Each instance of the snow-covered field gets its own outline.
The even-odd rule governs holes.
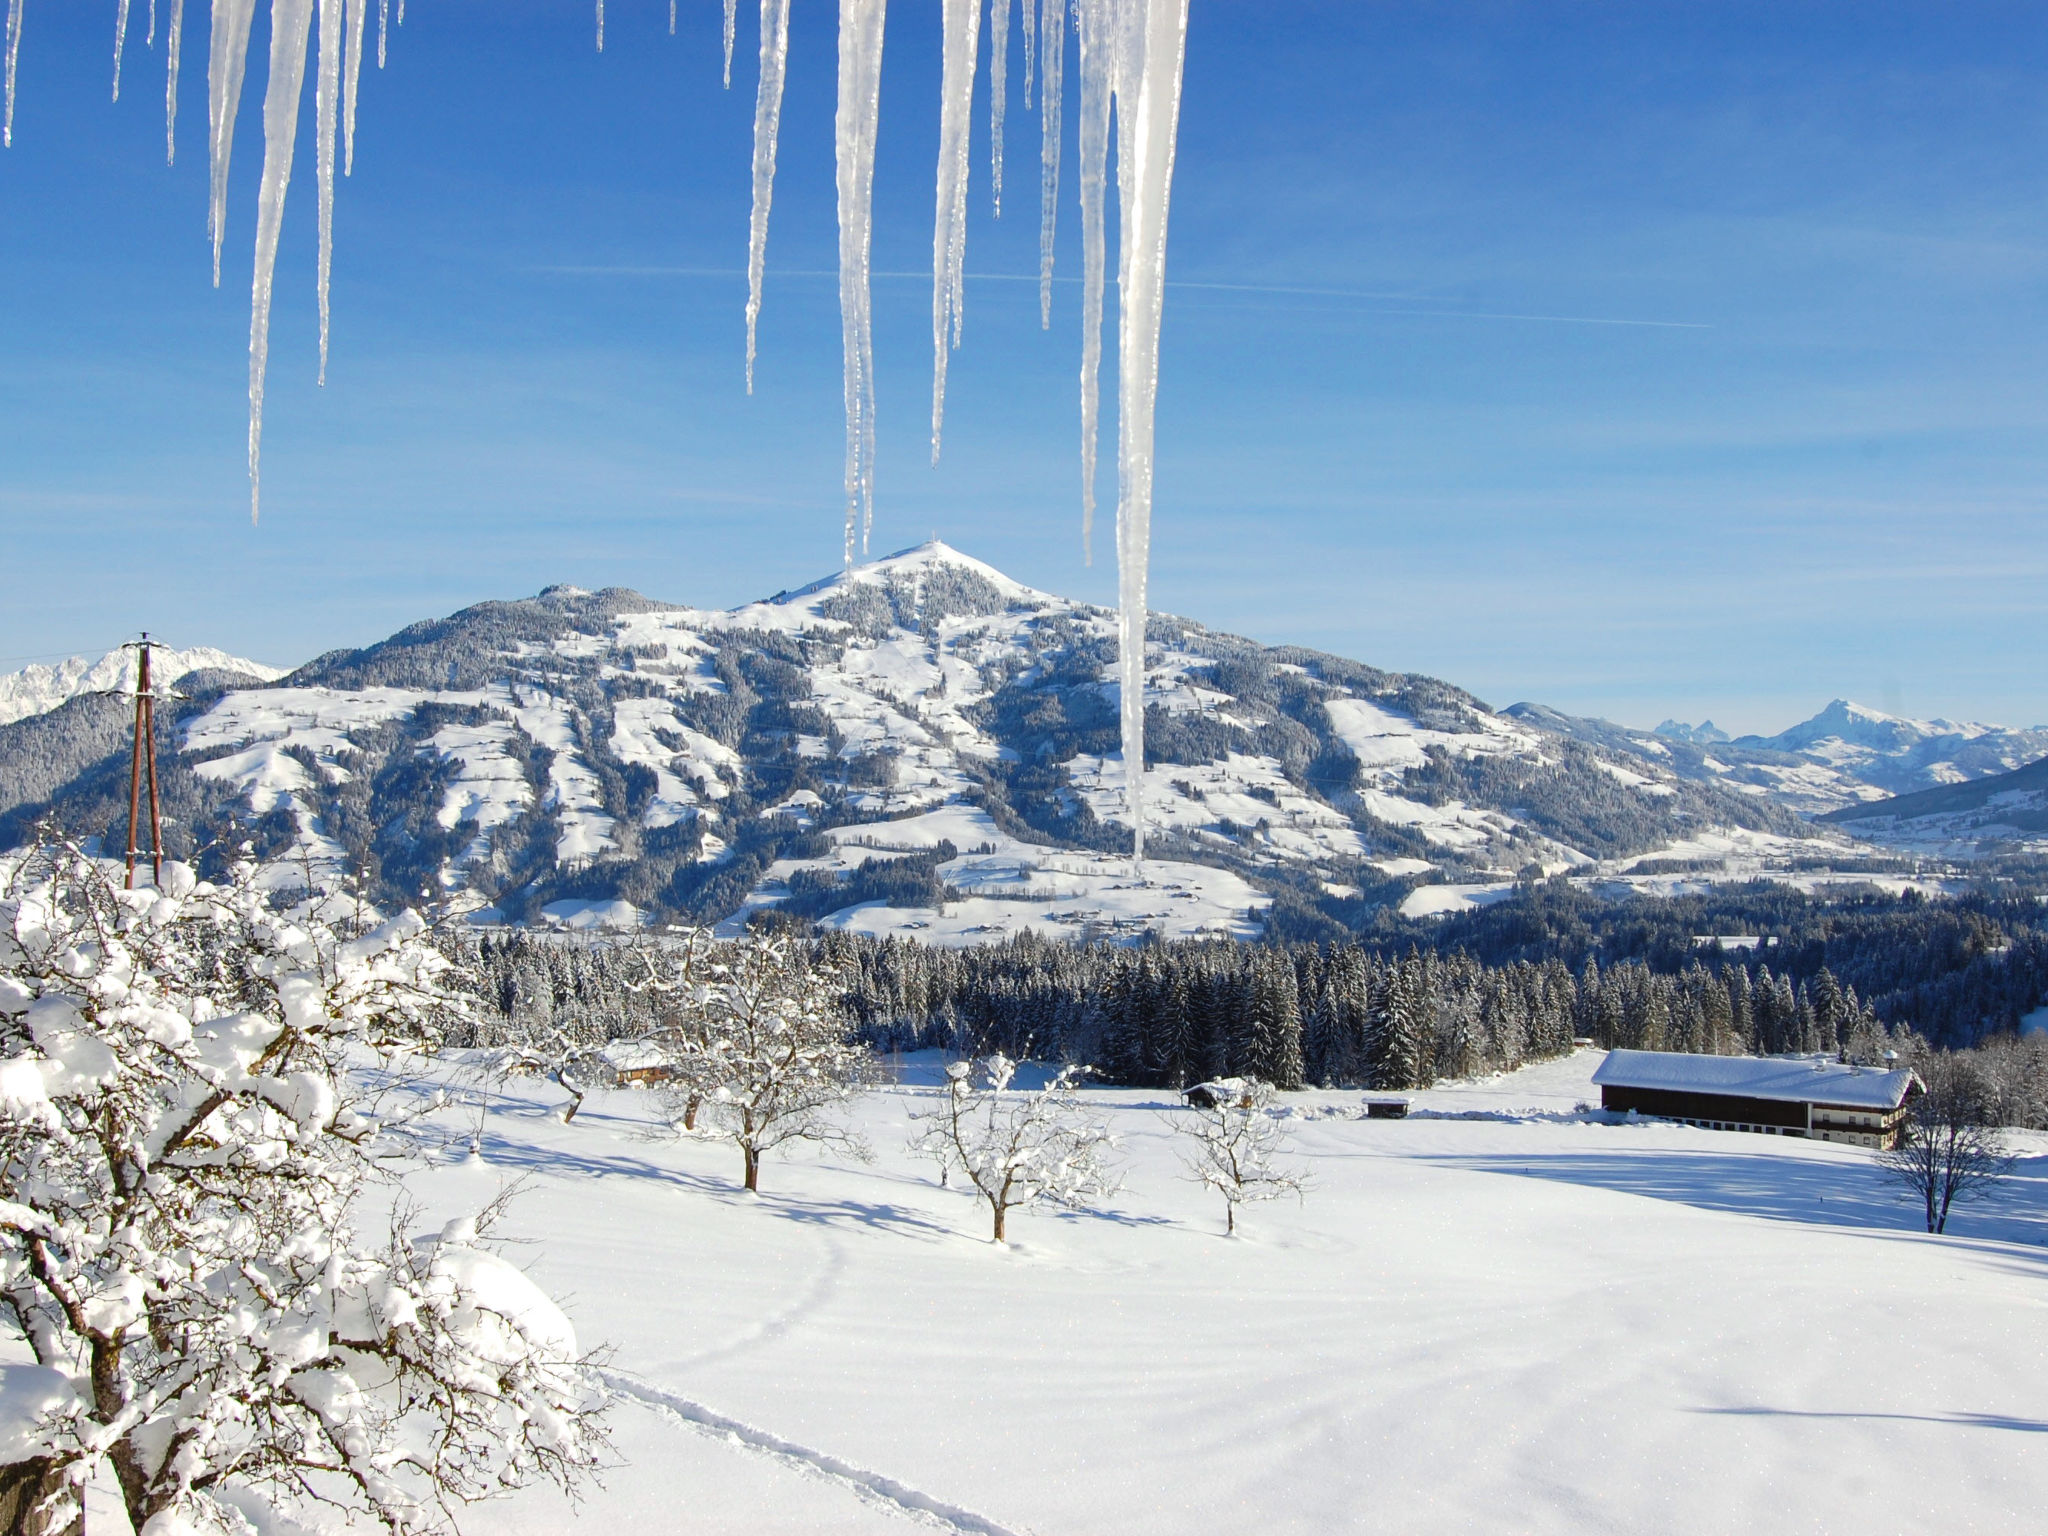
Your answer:
[[[479,1204],[520,1179],[512,1253],[567,1305],[586,1345],[607,1344],[626,1397],[614,1413],[621,1464],[573,1515],[555,1496],[532,1492],[465,1517],[472,1536],[562,1531],[876,1532],[925,1527],[987,1533],[1441,1531],[2012,1531],[2032,1528],[2047,1492],[2048,1139],[2034,1138],[2007,1193],[1927,1238],[1865,1153],[1834,1146],[1575,1116],[1598,1052],[1498,1079],[1420,1094],[1407,1121],[1361,1121],[1356,1093],[1287,1095],[1296,1154],[1318,1181],[1305,1202],[1249,1207],[1242,1237],[1222,1238],[1221,1204],[1178,1176],[1169,1093],[1090,1092],[1123,1139],[1124,1191],[1099,1214],[1013,1214],[1008,1250],[987,1243],[985,1214],[904,1150],[908,1117],[937,1063],[916,1057],[854,1111],[878,1155],[869,1167],[835,1156],[769,1161],[758,1201],[738,1193],[739,1155],[721,1144],[648,1141],[643,1097],[612,1094],[563,1127],[547,1085],[516,1089],[488,1111],[482,1164],[462,1160],[468,1123],[451,1116],[447,1157],[411,1180],[431,1222]]]

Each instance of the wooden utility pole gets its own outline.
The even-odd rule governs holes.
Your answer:
[[[136,649],[138,657],[131,770],[130,818],[126,859],[126,888],[134,889],[138,848],[137,844],[142,780],[146,766],[149,793],[150,849],[154,884],[161,888],[163,861],[160,806],[154,733],[154,693],[151,674],[151,651],[157,646],[144,631],[140,640],[123,647]]]

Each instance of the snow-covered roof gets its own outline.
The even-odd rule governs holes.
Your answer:
[[[671,1065],[669,1055],[655,1042],[644,1039],[613,1040],[602,1047],[602,1054],[615,1071],[625,1071],[657,1069]]]
[[[1591,1079],[1597,1085],[1723,1095],[1887,1110],[1900,1106],[1915,1075],[1909,1070],[1886,1071],[1810,1059],[1760,1058],[1617,1049],[1610,1051]]]

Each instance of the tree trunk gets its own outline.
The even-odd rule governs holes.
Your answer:
[[[579,1111],[584,1097],[572,1090],[569,1103],[566,1108],[564,1115],[564,1125],[571,1124]]]
[[[1234,1235],[1234,1202],[1226,1202],[1226,1236]]]
[[[0,1466],[0,1536],[83,1536],[82,1488],[68,1487],[62,1469],[54,1458],[41,1457]]]
[[[1007,1207],[1000,1202],[992,1201],[993,1221],[993,1241],[998,1244],[1006,1243],[1006,1219]]]
[[[745,1190],[758,1193],[759,1152],[755,1149],[746,1147],[744,1151],[745,1165]]]
[[[701,1096],[691,1095],[686,1102],[683,1126],[686,1131],[694,1131],[701,1104]]]

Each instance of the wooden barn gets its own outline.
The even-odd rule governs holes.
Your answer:
[[[1709,1129],[1800,1136],[1875,1148],[1896,1146],[1909,1101],[1923,1089],[1916,1075],[1908,1070],[1884,1070],[1808,1058],[1759,1058],[1614,1049],[1592,1076],[1601,1089],[1603,1108],[1671,1120]]]

